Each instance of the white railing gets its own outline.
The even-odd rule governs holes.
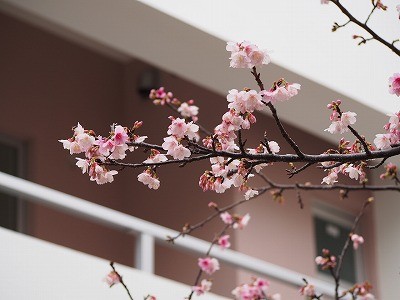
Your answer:
[[[52,207],[58,210],[120,230],[137,236],[135,255],[136,268],[152,273],[154,272],[154,242],[161,242],[165,245],[170,243],[165,242],[167,236],[176,236],[178,232],[162,226],[102,206],[65,193],[48,188],[4,173],[0,172],[0,190],[16,196],[20,196],[30,201]],[[212,256],[217,258],[221,261],[238,268],[263,275],[293,286],[297,288],[303,284],[302,278],[307,278],[309,282],[316,286],[319,292],[329,296],[334,296],[334,285],[328,283],[291,270],[238,252],[233,250],[221,250],[217,248],[212,250]],[[190,236],[183,237],[176,240],[173,246],[183,251],[203,255],[206,253],[209,247],[209,242]]]

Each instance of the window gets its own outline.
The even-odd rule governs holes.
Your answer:
[[[353,223],[354,217],[350,215],[329,206],[321,204],[319,204],[314,207],[313,212],[314,212],[313,219],[316,244],[316,256],[321,255],[323,249],[325,248],[330,250],[333,255],[337,256],[340,254],[345,242],[349,235]],[[361,266],[360,262],[361,260],[359,249],[356,253],[351,246],[348,249],[343,262],[341,274],[341,279],[347,283],[352,284],[358,281],[361,274],[360,270]],[[318,272],[323,277],[328,276],[332,278],[328,270],[323,270],[318,266]]]
[[[24,222],[23,214],[24,210],[23,205],[20,200],[16,197],[0,191],[0,226],[13,230],[19,231],[23,231],[23,220]],[[21,177],[22,173],[22,167],[23,149],[22,144],[0,136],[0,171],[12,175]]]

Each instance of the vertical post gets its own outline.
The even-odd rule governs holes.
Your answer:
[[[141,232],[137,236],[136,240],[135,259],[135,267],[140,270],[150,273],[154,274],[154,237],[148,234]]]

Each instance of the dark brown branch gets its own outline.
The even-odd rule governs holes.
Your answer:
[[[368,169],[375,169],[383,165],[384,163],[388,158],[384,158],[383,160],[382,158],[382,161],[375,165],[371,166],[367,166]]]
[[[313,165],[313,163],[306,163],[306,164],[299,168],[295,168],[291,170],[288,169],[286,170],[289,175],[289,178],[292,178],[294,175],[299,173],[304,170]]]
[[[108,162],[102,163],[108,165],[114,165],[137,168],[147,166],[158,166],[166,164],[173,164],[188,163],[193,161],[197,161],[219,156],[234,159],[248,159],[253,165],[264,163],[278,162],[291,163],[299,162],[310,163],[318,163],[330,161],[344,163],[349,163],[366,160],[392,157],[400,154],[400,147],[398,146],[388,149],[375,151],[371,151],[370,154],[363,152],[364,153],[346,154],[318,154],[316,155],[304,154],[300,157],[294,154],[284,154],[282,155],[266,153],[256,154],[232,152],[208,149],[197,144],[192,144],[192,145],[204,151],[202,155],[189,157],[181,160],[170,160],[165,162],[155,163],[126,163],[118,162],[113,160]],[[145,143],[129,143],[131,145],[148,149],[159,149],[164,151],[161,146]]]
[[[340,190],[345,190],[346,194],[350,191],[363,191],[367,190],[374,191],[395,191],[400,192],[400,186],[384,185],[379,186],[357,185],[346,185],[342,184],[334,185],[323,185],[301,184],[282,184],[276,183],[272,181],[262,173],[257,173],[258,176],[264,180],[268,185],[263,187],[255,189],[259,192],[259,194],[248,200],[243,199],[221,208],[216,208],[216,212],[215,212],[196,224],[192,225],[185,226],[183,230],[180,233],[173,237],[168,237],[168,242],[173,242],[180,237],[191,233],[195,230],[202,227],[209,222],[220,215],[222,213],[230,210],[246,202],[248,202],[259,197],[269,191],[278,189],[282,192],[286,190],[295,190],[298,192],[301,190],[307,191],[318,190],[323,191]]]
[[[342,12],[344,14],[354,23],[369,33],[373,38],[374,39],[381,43],[391,50],[398,56],[400,56],[400,49],[396,48],[393,43],[388,42],[382,38],[371,29],[368,25],[363,23],[355,18],[338,0],[331,0],[331,2],[335,4]]]

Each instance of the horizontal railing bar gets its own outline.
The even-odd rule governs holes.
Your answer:
[[[117,229],[128,232],[139,233],[144,233],[154,237],[158,242],[165,241],[167,236],[176,236],[178,232],[170,229],[138,218],[79,198],[35,183],[0,172],[0,190],[16,196],[21,196],[30,201],[52,207],[58,210]],[[313,278],[280,266],[270,263],[264,261],[236,251],[228,249],[223,251],[217,247],[212,250],[212,256],[230,265],[249,271],[264,275],[295,287],[299,287],[303,285],[302,278],[307,278],[308,281],[317,287],[318,291],[328,296],[334,296],[334,285],[318,279]],[[186,237],[175,240],[174,245],[184,251],[202,255],[206,253],[211,243],[191,236],[184,236]]]

